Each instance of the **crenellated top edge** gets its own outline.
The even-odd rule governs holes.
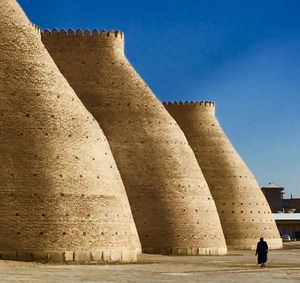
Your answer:
[[[182,108],[191,107],[200,107],[198,106],[205,107],[210,107],[215,108],[215,102],[209,101],[184,101],[186,102],[181,101],[177,102],[177,101],[172,102],[168,101],[170,102],[163,102],[163,105],[166,107],[184,107]]]
[[[36,32],[36,33],[41,34],[42,34],[42,30],[36,25],[32,23],[30,23],[30,24]]]
[[[43,30],[42,33],[42,37],[46,38],[47,37],[57,37],[62,38],[66,37],[70,38],[74,37],[85,38],[115,38],[124,39],[124,33],[120,31],[116,31],[112,30],[108,31],[104,30],[100,31],[97,29],[92,30],[86,29],[84,30],[79,28],[75,31],[74,29],[68,29],[70,30],[63,29],[59,30],[55,28],[52,31],[48,29]]]

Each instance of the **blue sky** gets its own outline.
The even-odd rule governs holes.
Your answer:
[[[286,198],[291,194],[300,197],[300,121],[299,117],[300,99],[300,1],[296,0],[166,0],[157,1],[113,0],[108,1],[94,0],[77,1],[73,0],[18,0],[33,22],[43,28],[90,28],[123,30],[126,36],[126,53],[128,58],[155,93],[160,100],[214,100],[217,104],[217,115],[224,129],[234,145],[256,176],[260,184],[264,185],[269,181],[277,182],[286,188]]]

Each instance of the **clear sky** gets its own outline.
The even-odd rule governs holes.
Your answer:
[[[260,185],[264,185],[269,181],[274,181],[286,188],[286,198],[290,195],[300,197],[300,40],[300,0],[294,0],[139,0],[112,0],[108,1],[94,0],[77,1],[73,0],[18,0],[33,22],[43,28],[90,28],[123,30],[126,36],[126,54],[135,68],[156,94],[160,100],[214,100],[217,104],[217,116],[230,139],[259,181]]]

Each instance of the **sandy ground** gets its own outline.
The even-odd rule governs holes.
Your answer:
[[[251,282],[277,283],[294,282],[300,282],[300,251],[295,244],[287,244],[284,250],[274,251],[270,251],[269,256],[269,260],[265,269],[260,269],[256,263],[256,258],[253,251],[230,251],[228,255],[222,256],[182,257],[176,257],[153,255],[142,255],[139,264],[91,265],[59,265],[0,261],[0,282],[61,282],[65,283],[72,282],[114,282],[118,283],[125,282],[211,282],[225,283],[238,282],[246,283]]]

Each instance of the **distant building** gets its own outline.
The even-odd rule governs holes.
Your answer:
[[[300,211],[300,198],[293,198],[292,194],[289,199],[285,199],[284,196],[284,187],[281,186],[273,182],[270,182],[269,184],[261,188],[270,206],[271,210],[273,213],[284,212],[296,212]]]
[[[300,213],[274,213],[273,215],[279,231],[281,235],[290,235],[292,239],[295,239],[300,240]]]
[[[283,187],[276,184],[277,183],[270,182],[269,184],[261,188],[268,202],[272,212],[274,213],[280,211],[282,212],[283,204],[283,199],[284,189]]]
[[[269,184],[261,188],[269,204],[279,231],[281,235],[290,235],[294,239],[300,240],[300,198],[295,198],[291,195],[290,199],[284,199],[284,188],[271,181]]]
[[[300,198],[293,198],[293,196],[292,195],[290,199],[283,199],[283,207],[286,213],[287,212],[300,212]]]

